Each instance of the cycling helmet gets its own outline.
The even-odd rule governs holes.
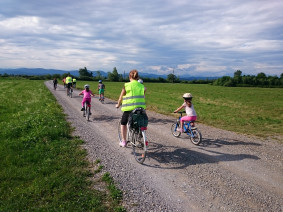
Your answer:
[[[85,89],[90,87],[87,83],[84,87]]]
[[[99,83],[102,83],[102,80],[99,80]]]
[[[143,84],[143,80],[141,79],[139,79],[138,82],[142,84]]]
[[[189,99],[193,98],[192,94],[190,93],[185,93],[183,96],[184,99]]]

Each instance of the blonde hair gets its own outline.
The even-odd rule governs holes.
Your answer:
[[[134,70],[131,70],[129,74],[129,78],[131,78],[135,80],[138,80],[139,77],[138,72],[136,69],[132,69]]]

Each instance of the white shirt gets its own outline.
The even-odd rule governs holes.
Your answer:
[[[189,116],[197,116],[196,112],[192,103],[191,102],[191,107],[189,107],[184,101],[183,105],[183,109],[184,107],[186,111],[186,115]]]

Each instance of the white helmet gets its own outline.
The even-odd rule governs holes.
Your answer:
[[[143,80],[141,79],[139,79],[138,82],[142,84],[143,84]]]
[[[84,86],[85,89],[91,87],[87,84],[85,85]]]
[[[190,93],[185,93],[183,96],[184,100],[185,99],[193,98],[192,94]]]

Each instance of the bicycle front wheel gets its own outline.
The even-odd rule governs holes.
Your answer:
[[[200,131],[197,129],[192,129],[191,132],[190,138],[191,142],[195,145],[199,145],[200,144],[202,140],[202,136]]]
[[[181,132],[177,131],[177,127],[178,129],[180,127],[178,122],[174,122],[176,123],[172,124],[171,129],[171,133],[172,133],[174,137],[179,137],[181,134]]]
[[[136,161],[141,164],[144,162],[146,155],[146,136],[145,131],[133,131],[132,134],[132,139],[131,143],[133,151],[134,156]]]
[[[90,109],[86,103],[85,106],[85,110],[86,120],[89,121],[90,113]]]

